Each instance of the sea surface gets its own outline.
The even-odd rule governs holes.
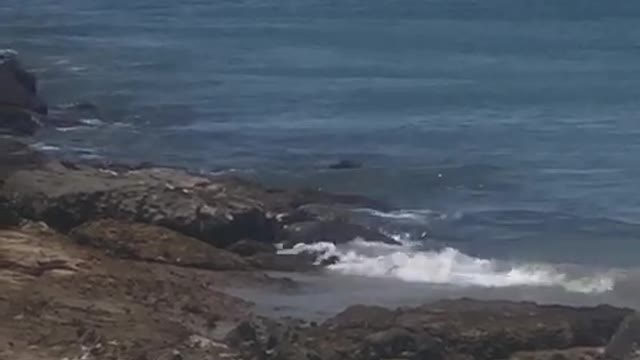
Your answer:
[[[14,48],[39,77],[42,92],[52,105],[86,100],[101,107],[100,121],[87,119],[87,126],[41,132],[37,146],[82,157],[151,162],[215,171],[227,170],[282,186],[311,186],[339,192],[359,193],[387,201],[400,209],[386,214],[362,209],[362,217],[402,240],[403,246],[370,248],[357,241],[344,249],[316,243],[327,254],[339,254],[343,260],[329,269],[336,274],[392,281],[413,287],[450,285],[458,288],[503,289],[532,286],[579,294],[603,294],[617,290],[640,265],[640,2],[616,0],[162,0],[4,0],[0,2],[0,48]],[[342,159],[362,162],[360,169],[329,170],[327,165]]]

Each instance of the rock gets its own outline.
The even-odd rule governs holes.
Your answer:
[[[248,190],[238,184],[217,182],[210,178],[192,175],[182,170],[155,168],[121,172],[79,166],[73,169],[63,167],[18,171],[7,178],[0,192],[0,196],[5,196],[22,216],[36,220],[42,220],[58,230],[67,231],[83,223],[100,218],[110,218],[163,226],[204,241],[219,247],[224,247],[236,241],[247,238],[266,243],[274,242],[278,227],[276,220],[271,216],[266,203],[247,194]]]
[[[21,135],[31,135],[39,128],[40,124],[35,117],[37,114],[44,115],[47,113],[47,106],[38,96],[35,76],[25,70],[17,58],[17,53],[6,50],[0,52],[0,132]]]
[[[35,76],[26,70],[19,61],[16,52],[9,50],[0,51],[0,103],[6,106],[12,106],[32,111],[43,115],[47,113],[47,106],[42,100],[38,98],[37,83]]]
[[[245,320],[233,329],[226,335],[225,340],[229,343],[235,345],[241,345],[250,342],[258,342],[258,334],[259,330],[257,325],[253,321]]]
[[[338,204],[354,208],[366,208],[384,211],[389,211],[393,209],[390,205],[382,201],[380,201],[356,194],[340,194],[325,192],[320,190],[306,189],[298,189],[300,190],[291,191],[288,195],[290,199],[290,206],[296,208],[305,205],[313,204],[332,205]]]
[[[252,256],[261,253],[266,253],[273,254],[277,251],[274,245],[260,242],[248,239],[244,239],[227,246],[226,250],[241,256]]]
[[[79,245],[65,236],[45,229],[24,229],[0,230],[0,359],[170,359],[178,352],[185,360],[210,359],[240,359],[234,350],[210,337],[208,319],[216,318],[222,323],[236,323],[245,320],[250,305],[242,300],[222,293],[214,286],[231,277],[236,285],[246,274],[222,273],[178,266],[108,257],[99,249]]]
[[[366,336],[364,340],[368,348],[367,352],[371,353],[380,358],[391,357],[401,352],[409,349],[413,350],[417,348],[416,340],[413,334],[407,330],[402,328],[393,327],[389,329],[377,332],[370,335]]]
[[[374,229],[340,220],[334,220],[330,221],[309,221],[288,225],[284,230],[285,247],[293,247],[295,244],[304,243],[308,244],[322,242],[330,242],[336,244],[341,244],[349,242],[358,238],[371,242],[380,242],[388,244],[398,244],[395,240]]]
[[[315,221],[324,215],[308,212],[303,216],[310,221],[295,224],[283,229],[287,222],[294,219],[301,206],[325,207],[330,214],[335,206],[334,213],[346,218],[349,212],[345,208],[365,198],[330,194],[317,191],[292,191],[268,189],[252,182],[228,176],[196,175],[182,169],[117,166],[97,167],[91,164],[62,162],[47,164],[38,168],[29,168],[11,172],[0,186],[0,196],[8,199],[13,209],[23,217],[46,222],[63,233],[86,222],[102,218],[110,218],[162,226],[222,248],[244,239],[270,244],[285,241],[291,243],[321,241],[346,242],[360,236],[369,241],[396,242],[376,230],[350,222],[342,218],[329,221]]]
[[[313,270],[318,268],[314,265],[315,257],[311,254],[284,255],[264,253],[260,253],[253,256],[246,258],[249,263],[257,269],[273,271],[296,272],[304,272]]]
[[[553,350],[524,352],[518,352],[512,355],[508,360],[606,360],[603,356],[601,348],[572,348],[570,349]]]
[[[640,359],[640,314],[637,313],[633,313],[624,320],[605,348],[605,355],[606,359],[615,360],[636,360]]]
[[[21,220],[18,214],[9,207],[6,199],[0,198],[0,228],[14,227],[19,225]]]
[[[32,169],[40,167],[47,162],[46,156],[36,151],[27,144],[9,137],[4,137],[0,136],[0,186],[3,184],[4,180],[17,170]]]
[[[362,167],[362,163],[357,161],[349,160],[340,160],[340,161],[333,163],[328,166],[329,169],[336,170],[353,169],[357,169]]]
[[[443,301],[414,308],[403,308],[392,310],[376,306],[353,306],[317,327],[290,329],[296,336],[279,337],[279,346],[295,348],[298,354],[308,350],[315,350],[318,359],[327,360],[332,359],[355,360],[400,359],[492,360],[499,359],[578,359],[584,355],[584,359],[598,359],[597,348],[603,346],[621,321],[631,311],[607,306],[579,308],[499,301],[479,301],[464,299]],[[294,360],[296,357],[280,357],[284,360]]]
[[[201,241],[162,227],[151,225],[106,219],[92,222],[82,225],[71,232],[70,236],[83,245],[89,245],[103,250],[113,256],[126,259],[142,260],[210,270],[246,270],[251,267],[240,257],[227,251],[215,248]]]
[[[41,121],[29,111],[22,109],[0,105],[0,134],[20,136],[31,136],[35,134],[38,129],[42,127]]]

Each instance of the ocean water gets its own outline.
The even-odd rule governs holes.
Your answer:
[[[640,122],[640,2],[616,0],[238,0],[231,1],[105,0],[3,0],[0,4],[0,47],[16,49],[40,78],[42,92],[52,105],[85,100],[101,107],[100,122],[90,119],[84,127],[45,130],[38,140],[41,148],[88,157],[163,163],[207,170],[231,170],[275,185],[316,187],[341,192],[355,192],[386,200],[400,210],[388,213],[362,212],[363,219],[409,241],[402,248],[368,251],[353,244],[347,249],[322,248],[344,257],[332,270],[345,275],[391,278],[405,282],[498,288],[527,285],[558,288],[577,293],[601,293],[615,289],[620,273],[633,272],[640,264]],[[326,166],[342,158],[363,162],[361,169],[331,171]]]

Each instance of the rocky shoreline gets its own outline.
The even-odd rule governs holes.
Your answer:
[[[413,308],[389,309],[358,304],[321,323],[292,319],[270,319],[254,314],[251,303],[225,293],[224,288],[233,284],[281,289],[295,288],[296,284],[285,276],[270,275],[269,271],[322,272],[313,254],[283,255],[276,252],[276,243],[288,247],[305,242],[348,242],[358,237],[371,241],[395,243],[389,236],[350,217],[350,208],[389,209],[388,205],[359,196],[328,193],[311,189],[275,189],[229,175],[193,173],[188,170],[149,165],[129,166],[106,163],[85,163],[49,157],[30,147],[24,140],[42,127],[77,122],[77,111],[97,111],[92,105],[50,108],[38,96],[36,78],[22,67],[14,52],[1,52],[0,57],[0,277],[0,359],[279,359],[283,360],[376,359],[634,359],[638,327],[634,311],[605,305],[586,308],[465,299],[442,301]]]

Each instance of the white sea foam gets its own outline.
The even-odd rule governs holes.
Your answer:
[[[99,126],[104,125],[104,123],[101,119],[95,118],[83,118],[85,119],[80,119],[80,122],[86,125],[95,126]]]
[[[32,145],[35,149],[43,151],[50,152],[60,151],[60,147],[57,146],[44,143],[36,143]]]
[[[421,251],[415,250],[414,244],[392,245],[355,240],[350,243],[339,247],[331,243],[299,244],[293,248],[279,251],[284,254],[292,254],[304,252],[318,253],[318,263],[331,258],[338,259],[336,263],[328,266],[329,270],[344,274],[384,278],[393,278],[409,282],[419,282],[435,284],[449,284],[459,286],[496,287],[527,286],[561,287],[570,292],[589,293],[601,293],[612,290],[615,284],[614,274],[606,273],[575,276],[562,271],[553,265],[524,263],[516,264],[502,263],[496,260],[473,257],[450,247],[432,251]]]

